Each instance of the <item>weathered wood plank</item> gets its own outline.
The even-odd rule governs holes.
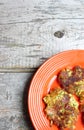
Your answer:
[[[25,74],[21,73],[20,74],[18,73],[3,73],[1,74],[0,72],[0,130],[34,130],[33,127],[29,118],[27,106],[27,96],[30,80],[32,76],[32,73],[23,73]]]
[[[0,72],[4,72],[8,71],[9,72],[11,71],[16,72],[18,69],[18,72],[28,71],[32,71],[32,69],[36,68],[40,65],[48,58],[55,54],[64,50],[75,49],[84,49],[84,1],[82,0],[72,0],[68,3],[67,0],[58,0],[60,1],[52,0],[45,0],[47,1],[41,0],[33,0],[31,1],[27,0],[21,1],[23,0],[17,0],[13,1],[7,0],[4,1],[0,0]],[[57,33],[54,33],[60,31],[61,33],[62,34]],[[63,35],[60,39],[59,37],[63,34]]]
[[[11,69],[11,68],[16,70],[19,68],[21,70],[29,68],[28,69],[36,68],[41,64],[48,58],[55,54],[64,50],[75,49],[84,49],[84,20],[63,20],[49,20],[42,24],[39,23],[39,21],[36,25],[35,22],[29,25],[25,23],[26,24],[20,23],[22,24],[7,25],[0,26],[1,31],[0,40],[0,70],[5,69]],[[64,32],[64,36],[61,38],[55,37],[54,34],[58,30],[62,32]]]
[[[73,19],[71,18],[75,19],[82,18],[80,19],[84,18],[84,1],[82,0],[70,0],[68,3],[67,0],[58,0],[60,1],[52,0],[45,0],[47,1],[41,0],[30,0],[32,1],[26,0],[16,0],[12,1],[8,0],[0,0],[0,14],[1,18],[0,20],[0,24],[9,24],[31,22],[36,21],[34,22],[45,20],[52,19],[56,19],[56,18],[60,19],[64,18],[62,19],[68,19],[66,18]]]

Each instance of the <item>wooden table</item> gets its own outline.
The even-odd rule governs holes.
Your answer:
[[[35,72],[40,65],[50,57],[56,54],[65,50],[80,49],[84,49],[84,0],[68,0],[70,1],[64,0],[21,0],[0,0],[0,130],[34,130],[33,126],[30,120],[29,116],[27,116],[27,94],[30,82]]]

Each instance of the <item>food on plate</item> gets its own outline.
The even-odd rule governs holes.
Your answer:
[[[68,67],[60,71],[60,72],[57,76],[57,82],[58,82],[60,86],[55,88],[56,89],[52,91],[43,98],[43,100],[46,105],[45,112],[47,116],[51,123],[51,125],[53,124],[57,125],[58,128],[60,128],[60,130],[64,130],[64,128],[67,128],[71,130],[74,130],[78,115],[79,115],[79,111],[82,115],[82,119],[81,117],[83,124],[84,122],[84,68],[83,68],[79,66],[75,66],[74,68],[68,68]],[[75,95],[76,97],[76,98],[74,97]]]
[[[75,93],[74,86],[78,83],[79,84],[82,82],[80,81],[84,79],[84,68],[79,67],[81,66],[76,66],[72,69],[66,68],[60,71],[59,75],[58,76],[58,81],[59,83],[63,88],[64,89],[68,92],[74,94]]]
[[[78,98],[79,98],[81,104],[82,103],[84,102],[84,79],[83,79],[79,81],[78,81],[73,84],[74,86],[73,85],[75,93]]]
[[[75,94],[79,99],[80,107],[79,105],[80,112],[84,112],[84,79],[81,80],[74,83],[74,88]],[[84,116],[84,114],[81,115]]]
[[[59,130],[64,130],[64,128],[74,129],[75,128],[75,124],[77,120],[78,114],[79,116],[79,111],[78,109],[79,105],[75,98],[70,94],[69,94],[64,90],[63,90],[60,88],[56,88],[56,89],[52,91],[43,98],[43,102],[44,101],[46,105],[45,112],[47,116],[50,121],[51,125],[54,124],[59,128],[61,129]]]
[[[58,81],[59,83],[63,88],[64,89],[68,92],[74,94],[79,98],[80,106],[80,111],[83,112],[84,112],[84,68],[81,68],[80,66],[76,66],[72,69],[67,69],[69,68],[64,69],[59,73],[58,77]]]

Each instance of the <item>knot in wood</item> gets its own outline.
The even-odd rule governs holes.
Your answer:
[[[60,38],[62,38],[64,35],[64,31],[58,31],[54,33],[54,36]]]

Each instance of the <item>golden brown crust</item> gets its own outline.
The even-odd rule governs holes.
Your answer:
[[[75,66],[73,69],[69,69],[67,68],[61,71],[58,76],[58,81],[61,86],[67,91],[71,93],[74,93],[73,89],[74,91],[74,83],[82,80],[83,78],[84,80],[84,69],[79,66]]]
[[[74,129],[75,125],[75,123],[77,120],[77,119],[79,112],[78,107],[78,103],[72,95],[67,93],[67,92],[61,89],[58,89],[57,87],[57,89],[53,91],[49,94],[44,97],[43,99],[44,101],[47,105],[46,109],[45,107],[46,116],[47,114],[49,121],[50,119],[51,124],[53,124],[53,123],[57,125],[60,129],[60,130],[64,130],[64,128]]]
[[[79,67],[81,66],[76,66],[72,69],[67,69],[67,68],[61,71],[58,76],[58,81],[62,88],[66,90],[68,92],[74,94],[78,97],[79,101],[79,105],[80,103],[79,108],[80,112],[82,112],[82,119],[84,124],[84,68]]]

